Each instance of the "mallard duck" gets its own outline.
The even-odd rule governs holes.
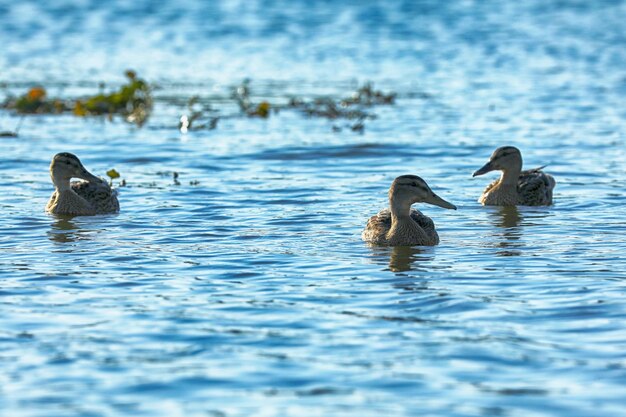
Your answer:
[[[50,173],[55,189],[46,207],[46,211],[54,214],[77,215],[91,215],[107,213],[114,213],[119,211],[119,203],[117,197],[117,191],[112,189],[106,182],[87,171],[77,157],[70,153],[65,152],[56,154],[53,158],[50,167]],[[79,178],[85,180],[70,182],[72,178]]]
[[[502,174],[500,178],[487,186],[478,201],[484,205],[509,206],[520,205],[531,206],[552,205],[552,192],[556,182],[552,176],[543,172],[543,167],[522,171],[522,157],[518,148],[511,146],[504,146],[495,150],[486,164],[474,173],[473,177],[495,170],[501,170]]]
[[[395,178],[389,190],[389,209],[385,209],[370,218],[362,234],[362,239],[373,244],[388,246],[413,246],[418,245],[431,246],[439,244],[439,237],[435,229],[435,225],[431,219],[417,210],[411,209],[411,205],[418,202],[422,202],[439,206],[444,208],[456,210],[456,206],[442,199],[433,192],[423,179],[414,175],[405,175]]]

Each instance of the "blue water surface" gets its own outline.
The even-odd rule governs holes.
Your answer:
[[[69,114],[25,116],[0,109],[0,131],[19,129],[19,136],[0,139],[0,415],[16,417],[90,416],[567,416],[626,416],[626,162],[626,1],[214,1],[50,1],[0,1],[0,101],[27,91],[30,86],[44,85],[51,97],[76,98],[120,86],[129,67],[153,85],[154,112],[141,129],[118,118],[79,118]],[[401,174],[419,174],[440,195],[460,207],[457,212],[419,205],[435,222],[442,242],[438,247],[380,248],[364,245],[359,235],[368,218],[387,204],[387,188]],[[52,156],[59,151],[74,152],[95,175],[115,167],[127,184],[120,189],[120,214],[62,219],[43,212],[53,188],[47,171]],[[481,207],[476,200],[492,176],[470,178],[498,145],[518,145],[528,168],[543,165],[557,180],[553,207]],[[368,108],[363,131],[353,131],[354,120],[329,120],[286,109],[265,119],[240,116],[230,94],[246,78],[254,100],[285,104],[292,98],[346,97],[366,82],[398,96],[394,104]],[[225,114],[216,128],[180,132],[178,122],[193,95]]]

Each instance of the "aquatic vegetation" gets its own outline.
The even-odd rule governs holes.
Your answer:
[[[250,87],[249,89],[250,80],[245,78],[240,85],[233,89],[232,96],[236,101],[240,108],[243,113],[248,113],[248,112],[252,106],[250,100]]]
[[[74,105],[73,111],[75,115],[83,117],[93,115],[108,115],[119,114],[123,115],[128,122],[142,126],[149,116],[152,108],[152,99],[149,86],[145,81],[137,77],[134,71],[128,70],[125,74],[128,79],[128,83],[120,87],[120,89],[110,94],[100,94],[81,100],[77,100]]]
[[[365,127],[364,120],[365,122],[365,117],[359,119],[353,123],[346,123],[342,125],[333,124],[331,129],[335,133],[341,133],[344,129],[348,129],[354,132],[363,134]]]
[[[183,133],[193,130],[198,130],[207,129],[211,130],[216,128],[220,117],[215,115],[217,112],[212,108],[210,104],[204,104],[200,102],[199,96],[194,96],[189,99],[187,104],[189,115],[184,114],[180,117],[178,129]]]
[[[396,93],[392,92],[386,93],[374,89],[373,84],[367,83],[355,91],[350,97],[337,100],[331,97],[327,97],[317,98],[311,101],[307,101],[299,98],[291,98],[289,102],[288,107],[299,110],[308,117],[318,117],[330,119],[340,119],[355,120],[357,121],[345,127],[356,133],[363,133],[365,128],[365,120],[369,119],[373,119],[377,117],[374,113],[365,110],[374,106],[383,105],[391,105],[395,103]],[[332,132],[340,132],[343,130],[341,126],[333,125]]]
[[[365,119],[359,119],[356,123],[351,126],[351,130],[355,132],[363,133],[364,129],[364,124],[363,120]]]
[[[109,184],[111,188],[113,185],[113,180],[120,178],[121,178],[121,174],[116,170],[112,168],[108,170],[107,169],[106,174],[109,178]],[[118,183],[117,187],[125,187],[127,184],[125,179],[120,179],[119,183]]]
[[[135,72],[128,70],[125,74],[129,81],[116,91],[109,94],[102,93],[84,98],[67,100],[56,98],[48,98],[48,93],[44,87],[38,86],[30,88],[24,95],[17,97],[9,97],[1,107],[9,110],[13,110],[20,114],[64,114],[70,112],[77,116],[83,117],[97,115],[106,115],[110,117],[118,114],[123,116],[127,122],[142,126],[149,116],[152,108],[152,99],[149,85],[143,80],[137,77]]]
[[[23,114],[52,114],[65,112],[68,108],[66,103],[64,101],[57,99],[48,99],[46,89],[40,86],[30,88],[24,95],[14,98],[10,98],[1,106],[5,108],[14,110],[18,113]]]
[[[269,102],[265,101],[264,101],[260,103],[259,103],[253,111],[249,112],[248,113],[249,116],[256,116],[260,117],[265,118],[269,117],[271,106]]]
[[[114,169],[108,169],[110,170],[106,171],[106,175],[110,178],[110,183],[112,186],[113,179],[116,179],[120,177],[120,174]]]
[[[16,127],[13,131],[0,131],[0,138],[4,137],[5,138],[13,138],[18,137],[18,134],[22,123],[24,119],[23,115],[19,120]]]
[[[379,105],[387,105],[394,104],[396,95],[394,92],[386,93],[374,89],[372,83],[367,83],[363,86],[358,88],[350,97],[338,100],[328,97],[317,98],[309,102],[298,98],[292,98],[289,102],[289,107],[300,110],[308,116],[315,117],[322,117],[332,119],[342,118],[349,119],[359,119],[361,122],[368,118],[376,118],[373,114],[366,112],[363,108]]]
[[[285,105],[272,104],[268,101],[264,100],[255,105],[251,97],[251,79],[245,79],[242,83],[233,89],[232,97],[238,105],[242,113],[252,117],[269,117],[271,109],[277,112],[283,109],[294,109],[300,111],[308,117],[318,117],[332,119],[340,119],[359,120],[351,126],[353,131],[362,131],[364,127],[364,120],[377,117],[372,113],[368,112],[364,108],[380,105],[390,105],[395,103],[396,92],[385,93],[374,89],[373,84],[369,82],[360,87],[347,98],[325,97],[317,97],[309,100],[296,96],[292,96]]]
[[[93,95],[66,99],[50,98],[47,90],[40,86],[33,87],[20,97],[9,97],[0,107],[23,115],[38,114],[72,114],[79,117],[105,116],[111,120],[117,116],[123,117],[126,122],[141,126],[146,123],[151,113],[155,101],[170,105],[187,107],[180,113],[177,123],[181,134],[192,131],[216,129],[220,120],[241,117],[265,119],[282,111],[296,111],[309,118],[322,118],[332,120],[345,120],[350,122],[337,124],[332,126],[334,133],[346,130],[358,133],[364,133],[366,121],[377,117],[372,108],[378,106],[395,104],[396,93],[376,90],[371,82],[363,84],[346,97],[342,95],[311,96],[311,92],[300,94],[286,94],[276,89],[275,85],[264,85],[260,94],[253,95],[252,82],[249,78],[244,79],[241,83],[229,88],[226,94],[214,94],[208,97],[202,96],[197,92],[189,98],[179,97],[153,97],[152,93],[153,87],[131,70],[124,72],[128,81],[113,91],[106,92],[104,83],[99,83],[99,92]],[[1,132],[0,136],[15,137],[12,131]]]
[[[120,175],[115,169],[111,169],[106,172],[106,173],[111,179],[115,179],[120,177]]]
[[[235,99],[240,108],[241,112],[251,117],[257,117],[266,118],[270,116],[270,111],[273,107],[269,102],[264,100],[257,104],[253,104],[250,98],[251,91],[250,88],[250,79],[245,78],[242,84],[233,89],[232,97]]]
[[[394,104],[396,96],[395,92],[388,93],[384,93],[378,90],[374,90],[373,83],[367,82],[355,92],[352,96],[341,101],[341,104],[346,105],[361,105],[370,106],[377,105]]]
[[[353,109],[330,98],[319,98],[310,102],[306,102],[301,100],[295,99],[290,100],[289,106],[300,111],[309,117],[318,117],[332,119],[344,118],[345,119],[359,119],[374,118],[375,116],[360,109]]]

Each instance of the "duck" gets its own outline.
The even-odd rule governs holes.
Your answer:
[[[522,171],[522,158],[520,150],[513,146],[504,146],[496,149],[491,156],[488,162],[482,167],[473,173],[474,177],[496,170],[502,171],[501,177],[487,186],[478,200],[482,205],[501,206],[542,206],[553,205],[553,192],[556,182],[552,176],[542,171],[545,166],[533,169]]]
[[[59,215],[71,215],[76,216],[101,214],[118,212],[120,208],[116,190],[112,189],[107,182],[87,171],[77,156],[68,152],[63,152],[55,155],[52,159],[50,166],[50,174],[55,190],[52,194],[46,206],[46,212]],[[74,181],[70,182],[72,178],[79,178],[85,181]]]
[[[423,179],[415,175],[401,175],[394,180],[389,190],[389,208],[381,211],[369,219],[365,228],[362,233],[362,239],[374,245],[389,246],[434,246],[439,244],[439,237],[432,219],[417,210],[411,208],[412,204],[420,202],[432,204],[443,208],[457,210],[456,206],[443,199],[434,193]]]

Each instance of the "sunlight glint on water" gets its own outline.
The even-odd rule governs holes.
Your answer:
[[[0,73],[1,97],[24,93],[30,85],[44,84],[52,96],[73,97],[94,93],[100,80],[117,86],[128,67],[157,85],[155,114],[141,130],[121,122],[69,116],[31,116],[24,118],[18,138],[1,138],[0,311],[0,414],[15,416],[321,416],[438,415],[461,416],[616,416],[626,414],[625,248],[624,202],[626,146],[624,2],[567,3],[547,2],[322,2],[311,8],[308,2],[180,2],[157,6],[149,2],[15,3],[0,0]],[[215,97],[217,108],[230,99],[230,89],[248,77],[255,97],[285,104],[293,95],[345,97],[365,81],[399,94],[394,106],[376,106],[361,135],[348,129],[344,121],[310,118],[286,109],[268,119],[238,117],[222,120],[216,129],[179,133],[178,122],[190,96]],[[360,232],[369,217],[387,204],[387,189],[395,176],[417,173],[440,195],[460,207],[456,212],[420,205],[437,225],[442,244],[433,248],[374,248],[361,243]],[[42,212],[52,190],[47,169],[53,154],[71,150],[98,176],[115,167],[129,184],[119,190],[122,210],[118,215],[59,219]],[[494,174],[471,179],[471,173],[485,163],[494,148],[507,143],[521,147],[526,167],[543,166],[557,179],[554,207],[483,208],[475,201]],[[0,131],[15,129],[19,117],[1,110]]]

